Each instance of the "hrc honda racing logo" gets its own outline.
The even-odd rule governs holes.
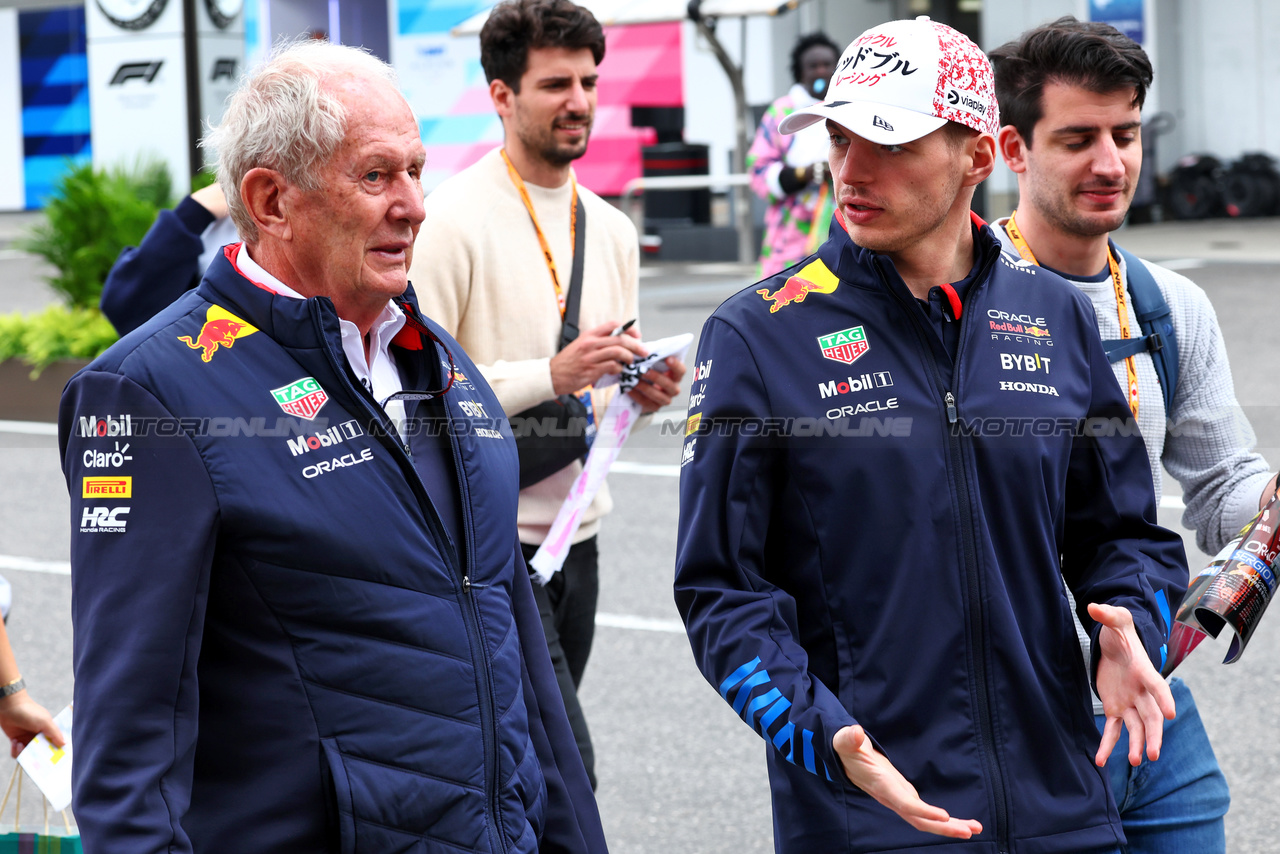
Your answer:
[[[130,507],[111,507],[83,507],[80,533],[125,533],[128,520],[124,518],[130,511]]]

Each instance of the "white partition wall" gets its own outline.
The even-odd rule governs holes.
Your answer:
[[[18,12],[14,9],[0,9],[0,174],[6,177],[0,183],[0,210],[20,210],[25,207],[21,86],[18,28]]]

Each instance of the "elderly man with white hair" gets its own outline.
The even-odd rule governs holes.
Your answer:
[[[242,242],[226,247],[197,287],[109,350],[68,383],[60,415],[60,446],[71,498],[76,721],[75,804],[86,851],[98,854],[164,852],[604,852],[599,816],[558,693],[516,534],[517,458],[499,403],[455,340],[418,311],[406,274],[423,212],[419,174],[425,156],[415,120],[388,66],[360,51],[322,43],[286,47],[242,84],[209,141],[218,153],[218,175]]]

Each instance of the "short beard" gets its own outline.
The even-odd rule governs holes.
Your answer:
[[[1107,234],[1119,228],[1127,214],[1132,195],[1127,199],[1122,209],[1114,211],[1097,213],[1092,218],[1081,214],[1075,209],[1058,197],[1045,197],[1033,191],[1029,200],[1044,219],[1058,229],[1074,236],[1090,238]]]
[[[570,147],[562,146],[555,141],[553,129],[544,130],[521,129],[518,135],[525,148],[547,163],[557,167],[566,166],[585,155],[592,125],[585,119],[586,132],[580,145]]]

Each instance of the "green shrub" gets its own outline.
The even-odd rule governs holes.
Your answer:
[[[109,171],[97,170],[87,163],[71,167],[59,181],[45,208],[45,218],[17,243],[17,247],[45,259],[57,272],[46,280],[70,307],[82,309],[97,308],[106,276],[122,248],[139,243],[153,222],[160,208],[171,206],[171,180],[164,162],[139,160],[132,169],[117,167]]]
[[[55,303],[37,314],[27,315],[16,313],[0,315],[0,359],[20,358],[33,366],[32,379],[36,377],[44,367],[59,359],[72,358],[92,359],[117,340],[118,336],[111,324],[96,308],[75,308]]]
[[[216,174],[210,167],[204,167],[193,176],[191,180],[191,194],[217,182]]]

